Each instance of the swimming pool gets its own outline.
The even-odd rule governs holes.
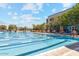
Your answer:
[[[40,53],[42,53],[46,51],[50,51],[49,50],[57,48],[62,46],[71,44],[79,41],[76,40],[76,39],[69,36],[61,36],[56,34],[52,34],[40,33],[26,32],[0,32],[0,56],[3,56],[1,55],[6,56],[31,56],[36,55]]]

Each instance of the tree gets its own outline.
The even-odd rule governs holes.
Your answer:
[[[0,31],[3,31],[7,30],[7,26],[3,25],[0,25]]]
[[[46,29],[46,24],[44,22],[43,24],[39,24],[35,25],[33,23],[33,30],[38,30],[45,31]]]
[[[17,30],[17,26],[15,25],[9,25],[8,28],[9,31],[16,31]]]
[[[50,19],[53,19],[52,22],[50,23],[50,28],[53,26],[53,28],[56,28],[57,27],[60,26],[60,28],[67,26],[67,25],[72,25],[72,26],[75,26],[79,24],[79,4],[77,4],[68,10],[64,11],[64,13],[55,16],[53,18]],[[51,26],[51,25],[53,25]],[[61,26],[63,26],[61,27]]]

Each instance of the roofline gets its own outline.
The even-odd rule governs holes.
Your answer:
[[[65,10],[59,12],[52,15],[48,16],[48,18],[52,16],[52,17],[58,14],[67,12],[68,10],[72,9],[75,5]]]

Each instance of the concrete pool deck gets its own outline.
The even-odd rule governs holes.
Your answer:
[[[64,46],[63,46],[56,49],[45,52],[35,56],[79,56],[79,42],[73,44],[72,45]]]

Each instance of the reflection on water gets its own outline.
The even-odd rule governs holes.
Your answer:
[[[0,43],[1,41],[0,46],[2,45],[6,45],[16,43],[23,43],[27,42],[38,41],[43,40],[50,39],[52,38],[45,35],[44,35],[40,34],[42,35],[38,34],[29,32],[0,32]]]
[[[68,39],[68,38],[65,37],[60,37],[60,36],[53,35],[51,36],[51,35],[47,35],[48,34],[32,33],[32,32],[0,32],[0,47],[1,45],[16,44],[16,43],[27,43],[28,42],[40,41],[40,40],[48,40],[48,39],[51,40],[51,39],[57,39],[58,40],[58,39],[62,39],[63,40],[63,39]],[[70,38],[69,39],[70,39]]]
[[[76,42],[76,41],[71,39],[70,37],[68,38],[69,37],[65,38],[67,37],[63,37],[53,34],[54,35],[49,34],[41,33],[25,32],[0,32],[0,55],[20,55],[21,53],[21,55],[25,54],[25,55],[29,53],[27,52],[31,53],[29,52],[34,53],[36,53],[32,51],[38,51],[39,49],[39,51],[44,49],[48,49],[48,48],[52,47],[53,49],[57,47],[66,45]],[[66,41],[66,39],[70,39],[72,41]]]

